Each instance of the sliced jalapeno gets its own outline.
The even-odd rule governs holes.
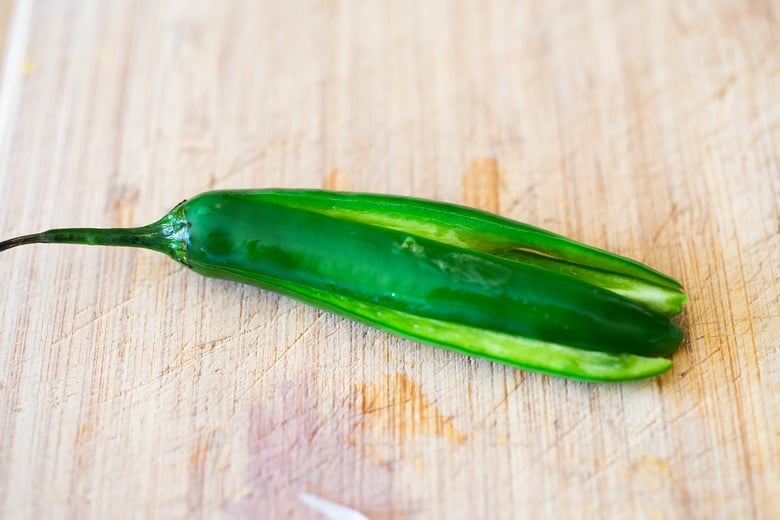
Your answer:
[[[683,333],[670,317],[680,312],[686,299],[680,283],[641,264],[534,227],[461,206],[404,197],[311,190],[210,191],[182,203],[153,225],[127,229],[57,229],[0,242],[0,250],[28,243],[74,243],[141,247],[163,252],[202,275],[256,285],[408,338],[540,372],[593,381],[625,381],[661,374],[672,365],[666,357],[680,345]]]

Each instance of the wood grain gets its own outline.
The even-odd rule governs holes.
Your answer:
[[[780,15],[776,1],[415,1],[63,1],[19,0],[11,22],[0,102],[0,234],[4,237],[63,225],[133,225],[151,222],[179,201],[207,189],[241,187],[318,187],[408,194],[482,207],[639,259],[684,281],[691,299],[681,321],[688,336],[671,372],[655,380],[623,385],[595,385],[550,378],[403,341],[253,288],[200,278],[162,257],[145,251],[67,246],[31,246],[2,253],[0,277],[0,517],[324,518],[309,496],[352,508],[371,518],[780,518],[780,128]]]
[[[0,65],[2,65],[3,57],[5,53],[5,46],[6,36],[11,15],[13,4],[12,0],[0,0]]]

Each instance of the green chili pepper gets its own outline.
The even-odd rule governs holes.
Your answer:
[[[415,340],[541,372],[593,381],[622,381],[658,375],[672,366],[667,357],[682,341],[681,329],[669,318],[681,311],[686,298],[679,283],[637,262],[587,246],[543,230],[469,208],[405,197],[306,190],[210,191],[182,203],[153,225],[127,229],[57,229],[0,242],[0,250],[28,243],[69,243],[141,247],[163,252],[202,275],[246,283],[272,290],[327,310]]]

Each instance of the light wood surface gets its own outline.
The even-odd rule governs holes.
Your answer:
[[[13,5],[13,0],[0,0],[0,65],[2,65],[4,52],[4,46],[6,39],[6,35]]]
[[[780,498],[780,8],[776,2],[470,1],[56,1],[20,0],[11,23],[0,101],[0,236],[5,237],[66,225],[138,225],[151,222],[184,198],[215,187],[315,187],[408,194],[483,207],[638,259],[685,282],[691,300],[680,320],[688,335],[671,372],[655,380],[623,385],[584,384],[527,373],[392,337],[254,288],[201,278],[162,256],[141,250],[33,245],[0,254],[0,518],[155,518],[327,518],[338,504],[372,518],[779,518]]]

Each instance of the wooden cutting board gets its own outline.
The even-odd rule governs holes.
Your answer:
[[[683,281],[691,299],[680,321],[688,335],[671,372],[657,379],[626,385],[585,384],[547,377],[404,341],[254,288],[201,278],[160,255],[145,251],[69,246],[29,246],[0,254],[0,518],[74,517],[421,518],[779,518],[780,512],[780,8],[776,2],[468,1],[63,1],[17,0],[9,27],[0,97],[0,236],[5,237],[65,225],[139,225],[153,221],[184,198],[212,188],[313,187],[405,194],[479,206],[640,260]]]

